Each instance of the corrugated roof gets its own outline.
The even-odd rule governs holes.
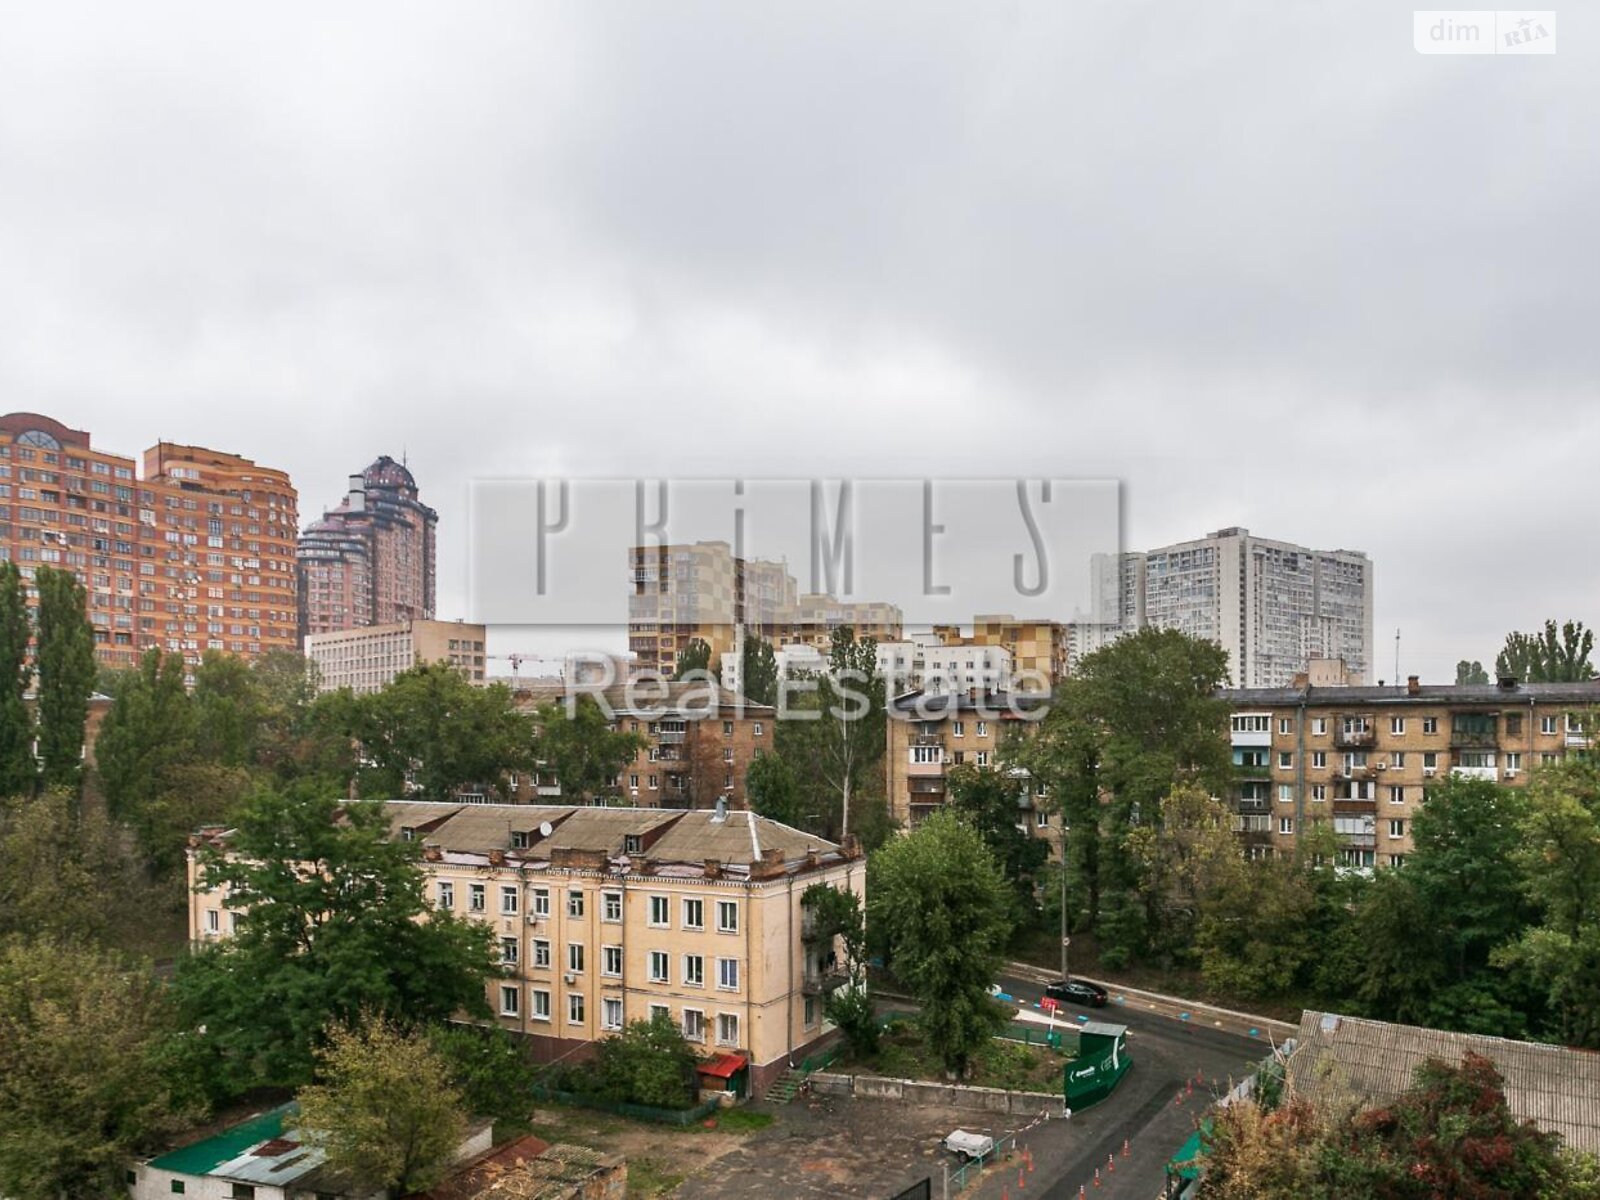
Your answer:
[[[321,1151],[283,1137],[286,1122],[297,1112],[297,1106],[291,1102],[250,1118],[203,1140],[159,1156],[149,1163],[152,1168],[196,1177],[211,1176],[249,1183],[271,1184],[281,1187],[307,1174],[320,1165],[325,1157]]]
[[[1340,705],[1396,704],[1525,705],[1530,703],[1565,704],[1581,707],[1600,705],[1600,680],[1584,682],[1552,683],[1523,683],[1505,690],[1496,685],[1421,684],[1415,694],[1410,693],[1407,686],[1323,686],[1223,689],[1217,695],[1237,707],[1305,704],[1312,707],[1336,707]]]
[[[1493,1061],[1504,1078],[1507,1103],[1512,1115],[1534,1121],[1541,1129],[1560,1134],[1570,1147],[1591,1152],[1600,1151],[1600,1054],[1544,1044],[1387,1023],[1305,1010],[1302,1016],[1298,1046],[1288,1062],[1288,1081],[1291,1091],[1314,1100],[1336,1101],[1346,1096],[1383,1103],[1397,1098],[1412,1085],[1416,1068],[1430,1058],[1457,1065],[1469,1050]]]

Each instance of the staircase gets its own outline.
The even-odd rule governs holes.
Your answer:
[[[763,1097],[767,1102],[785,1104],[793,1100],[805,1083],[806,1073],[796,1068],[790,1067],[770,1085]]]

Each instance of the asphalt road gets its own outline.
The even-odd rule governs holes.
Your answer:
[[[1066,1006],[1063,1023],[1075,1023],[1077,1015],[1128,1026],[1127,1044],[1134,1064],[1110,1098],[1063,1121],[1052,1121],[1034,1131],[1028,1142],[1034,1165],[1019,1187],[1015,1173],[1007,1170],[985,1180],[981,1187],[962,1193],[962,1200],[999,1200],[1000,1196],[1072,1200],[1083,1186],[1088,1195],[1114,1200],[1118,1197],[1154,1200],[1162,1187],[1166,1162],[1184,1141],[1207,1106],[1250,1072],[1272,1049],[1267,1041],[1117,1003],[1096,1009]],[[1029,1010],[1043,995],[1043,985],[1009,974],[998,981],[1005,992]],[[1102,1178],[1098,1190],[1093,1182],[1097,1166]]]

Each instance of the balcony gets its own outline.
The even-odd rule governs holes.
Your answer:
[[[1270,804],[1266,799],[1242,798],[1237,803],[1238,812],[1243,813],[1262,813],[1270,811]]]
[[[1565,732],[1564,745],[1569,748],[1588,748],[1592,743],[1592,739],[1585,731],[1569,729]]]
[[[848,976],[843,970],[837,967],[821,970],[808,965],[802,980],[802,994],[817,996],[826,996],[848,982]]]
[[[686,730],[660,730],[656,735],[656,739],[660,745],[679,745],[685,741]]]
[[[944,776],[945,766],[941,756],[934,757],[932,761],[918,762],[913,756],[907,767],[907,775],[911,777],[920,776]]]
[[[1453,766],[1450,773],[1456,777],[1494,781],[1499,778],[1499,772],[1496,766]]]
[[[1341,847],[1345,849],[1376,849],[1376,833],[1342,833],[1338,835]]]
[[[1243,780],[1267,780],[1271,778],[1271,764],[1239,763],[1234,765],[1234,774],[1236,779]]]
[[[1494,730],[1452,729],[1449,745],[1454,749],[1496,749],[1497,739]]]
[[[1342,725],[1335,727],[1334,738],[1334,745],[1340,748],[1359,749],[1375,747],[1377,738],[1376,732],[1372,727],[1346,729]]]

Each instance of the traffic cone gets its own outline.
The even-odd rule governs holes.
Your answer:
[[[1009,1200],[1009,1190],[1003,1183],[1002,1188],[1002,1193],[1001,1200]]]
[[[1079,1200],[1086,1200],[1087,1194],[1085,1186],[1080,1184]]]
[[[1100,1171],[1096,1167],[1093,1182],[1093,1186],[1098,1189],[1101,1185]]]
[[[1034,1170],[1034,1161],[1030,1150],[1025,1155],[1025,1159],[1027,1171],[1031,1174]]]
[[[1108,1174],[1114,1172],[1115,1168],[1115,1158],[1114,1154],[1108,1154],[1108,1160],[1106,1169]]]
[[[1186,1085],[1185,1093],[1188,1097],[1193,1095],[1194,1086],[1193,1081],[1189,1081]]]
[[[1125,1138],[1122,1150],[1122,1155],[1125,1159],[1129,1156],[1130,1150],[1130,1146],[1129,1139]]]
[[[1017,1181],[1017,1185],[1019,1192],[1025,1190],[1026,1185],[1025,1176],[1025,1172],[1023,1168],[1019,1166]]]

